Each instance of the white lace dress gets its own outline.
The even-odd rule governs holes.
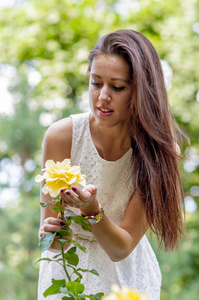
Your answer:
[[[126,285],[145,293],[150,297],[150,300],[160,300],[161,274],[156,257],[146,237],[142,238],[137,246],[129,256],[123,260],[118,262],[112,262],[96,241],[92,234],[81,229],[79,225],[73,223],[72,228],[74,233],[78,233],[79,238],[78,242],[87,248],[87,253],[78,250],[80,261],[78,266],[85,269],[95,269],[99,272],[99,277],[90,273],[84,273],[82,282],[85,286],[85,293],[90,294],[99,292],[110,293],[112,284]],[[132,148],[122,157],[118,160],[112,162],[102,159],[99,155],[92,140],[89,124],[89,113],[82,113],[84,114],[72,115],[73,125],[73,132],[71,156],[71,161],[72,165],[80,165],[82,173],[86,174],[87,183],[94,184],[97,188],[97,197],[105,211],[106,215],[119,226],[133,190],[132,184],[130,184],[129,177],[130,172]],[[50,300],[61,299],[65,295],[61,294],[44,298],[43,293],[51,284],[52,278],[57,279],[64,279],[64,274],[62,268],[56,263],[41,261],[40,266],[38,296],[38,300],[46,299]],[[42,256],[51,258],[56,254],[49,251],[45,251]],[[70,215],[72,214],[66,211],[66,214]]]

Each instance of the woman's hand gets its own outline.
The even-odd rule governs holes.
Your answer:
[[[72,190],[62,190],[60,195],[63,200],[64,204],[65,204],[72,207],[79,208],[81,212],[81,214],[86,215],[88,215],[99,212],[99,204],[96,198],[97,192],[97,188],[93,185],[87,185],[81,190],[82,189],[76,187],[72,187]]]
[[[62,220],[59,218],[49,217],[44,220],[42,225],[40,228],[39,232],[39,236],[40,238],[46,234],[55,232],[58,230],[64,229],[65,231],[65,224],[64,220]],[[52,251],[53,252],[59,252],[61,251],[60,242],[56,240],[60,239],[59,238],[59,236],[55,236],[53,242],[48,250]],[[72,233],[72,231],[70,227],[69,230],[70,234],[71,232],[71,236],[63,236],[63,239],[67,240],[71,239]],[[69,246],[71,244],[65,243],[64,244],[64,250],[66,250]]]

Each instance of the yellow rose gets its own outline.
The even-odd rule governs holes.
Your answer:
[[[120,289],[118,285],[113,285],[112,288],[112,293],[109,294],[109,295],[102,297],[102,300],[148,300],[148,297],[145,295],[139,293],[138,291],[134,290],[131,289],[125,286],[124,286]]]
[[[42,192],[45,194],[49,193],[51,197],[55,197],[59,195],[61,190],[64,189],[70,189],[72,185],[73,186],[79,187],[87,185],[86,184],[86,179],[85,181],[86,176],[82,174],[79,166],[71,166],[70,161],[70,159],[66,159],[61,162],[56,162],[56,163],[52,160],[47,160],[45,164],[45,168],[41,171],[44,171],[43,175],[37,175],[35,179],[36,182],[40,182],[44,180],[45,180],[45,184],[42,189]]]

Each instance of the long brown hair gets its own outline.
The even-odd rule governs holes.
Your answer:
[[[147,219],[151,228],[157,235],[160,246],[164,243],[166,250],[172,250],[178,246],[178,238],[185,234],[184,230],[183,221],[182,206],[184,209],[184,202],[183,191],[178,168],[178,162],[181,157],[177,150],[177,137],[183,134],[175,122],[170,109],[168,101],[160,59],[156,51],[151,43],[145,36],[138,32],[131,30],[119,30],[102,37],[96,46],[89,54],[90,68],[94,57],[99,54],[118,55],[124,58],[130,66],[132,83],[132,96],[129,102],[129,130],[133,152],[132,157],[132,177],[135,189],[139,194],[145,207]]]

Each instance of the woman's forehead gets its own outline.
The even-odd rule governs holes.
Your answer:
[[[100,54],[95,56],[92,62],[91,67],[90,74],[97,77],[101,77],[106,74],[107,75],[109,74],[113,80],[121,79],[124,81],[129,81],[130,67],[126,61],[121,56],[117,55]]]

